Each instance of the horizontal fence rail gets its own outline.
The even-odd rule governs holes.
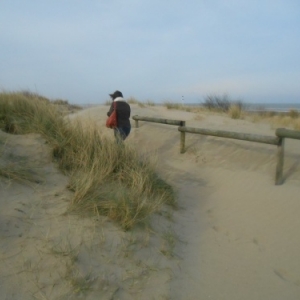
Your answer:
[[[287,138],[296,139],[300,140],[300,131],[289,130],[284,128],[277,128],[275,132],[276,136],[280,137],[281,138]]]
[[[275,184],[278,185],[282,184],[283,180],[283,167],[284,145],[284,139],[277,137],[259,135],[242,133],[226,131],[197,128],[194,128],[182,126],[177,129],[182,133],[186,132],[190,133],[214,136],[219,137],[228,138],[247,141],[275,145],[278,147],[277,154],[277,162],[275,178]],[[180,152],[184,154],[185,148],[185,136],[181,136]]]
[[[279,185],[283,183],[283,172],[284,154],[284,150],[285,138],[297,139],[300,140],[300,131],[289,130],[284,128],[278,128],[275,133],[276,137],[252,134],[234,132],[218,130],[215,130],[200,128],[185,127],[185,121],[179,120],[174,120],[141,116],[136,115],[131,118],[135,121],[136,128],[138,128],[138,121],[143,121],[159,123],[178,126],[178,130],[180,133],[180,153],[185,153],[185,134],[189,133],[207,135],[219,137],[223,138],[227,138],[247,141],[252,142],[263,143],[277,146],[277,162],[275,178],[275,184]]]
[[[199,128],[185,127],[179,127],[178,130],[182,132],[194,133],[198,134],[214,136],[228,138],[242,140],[255,142],[269,144],[274,145],[278,145],[278,143],[279,139],[277,137],[267,136],[258,135],[252,134],[248,134],[235,132],[216,130],[212,130]]]
[[[179,126],[183,126],[185,125],[185,121],[179,120],[175,120],[167,119],[157,118],[141,116],[136,115],[132,117],[133,121],[134,119],[135,121],[136,128],[138,128],[138,121],[144,121],[158,123],[166,124],[171,125]]]

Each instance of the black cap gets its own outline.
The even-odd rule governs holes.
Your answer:
[[[114,93],[110,94],[109,94],[112,99],[114,99],[118,97],[123,97],[123,94],[119,91],[117,89]]]

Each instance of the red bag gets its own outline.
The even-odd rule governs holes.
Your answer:
[[[117,126],[117,115],[116,108],[117,104],[118,103],[114,102],[114,108],[110,116],[109,117],[106,121],[106,127],[111,128],[116,128]]]

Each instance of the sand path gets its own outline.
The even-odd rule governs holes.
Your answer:
[[[300,298],[300,262],[299,258],[300,248],[299,232],[300,220],[300,183],[300,141],[287,141],[285,160],[285,183],[280,186],[274,186],[274,180],[276,161],[276,147],[261,144],[192,135],[187,138],[187,152],[179,155],[179,133],[171,126],[140,122],[140,128],[134,130],[134,139],[148,148],[156,148],[161,172],[167,175],[172,183],[177,188],[180,208],[174,215],[174,227],[180,241],[176,249],[178,256],[182,259],[171,283],[171,299],[283,299],[295,300]],[[274,135],[274,130],[264,124],[255,124],[240,120],[236,121],[216,116],[205,117],[199,122],[195,122],[191,114],[161,110],[158,110],[162,117],[188,120],[189,126],[208,128],[220,128],[227,130]]]

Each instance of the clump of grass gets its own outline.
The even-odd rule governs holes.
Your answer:
[[[241,107],[235,104],[231,105],[228,111],[228,115],[233,119],[241,119],[242,117],[242,111]]]
[[[283,113],[277,113],[275,112],[267,111],[265,112],[261,112],[251,115],[251,120],[254,122],[266,122],[270,124],[275,128],[280,127],[284,127],[291,128],[295,130],[300,130],[300,119],[299,115],[297,118],[297,114],[293,112]]]
[[[34,182],[39,183],[43,180],[39,179],[38,180],[38,175],[34,169],[33,163],[30,161],[25,160],[15,159],[15,161],[6,159],[4,162],[4,160],[0,161],[0,176],[7,178],[7,179],[12,180],[23,182]],[[4,150],[0,148],[0,156],[2,156]]]
[[[22,90],[24,91],[20,91],[19,93],[24,96],[28,99],[35,99],[41,101],[43,101],[49,103],[50,101],[49,99],[37,93],[32,92],[28,90]]]
[[[225,94],[221,96],[217,95],[210,95],[206,96],[204,100],[203,107],[207,109],[212,111],[223,112],[229,112],[230,108],[233,106],[237,107],[235,109],[239,108],[242,111],[245,105],[244,104],[241,100],[233,100],[228,97],[229,96]]]
[[[165,103],[164,101],[164,105],[168,108],[166,109],[174,109],[186,111],[191,112],[197,112],[198,110],[198,108],[196,107],[189,106],[178,103],[177,103],[166,101]]]
[[[147,106],[143,103],[141,102],[138,103],[139,107],[144,108]]]
[[[130,104],[135,104],[140,105],[138,106],[144,108],[146,106],[145,103],[142,102],[138,100],[134,97],[129,97],[126,101]]]
[[[57,139],[60,129],[64,128],[64,121],[60,113],[53,104],[47,101],[42,101],[38,98],[34,98],[28,97],[21,93],[0,93],[0,109],[1,113],[0,120],[6,132],[21,134],[33,132],[37,132],[42,134],[49,139]]]
[[[277,115],[275,116],[266,120],[271,123],[274,127],[279,127],[277,126],[291,128],[298,130],[300,129],[299,123],[300,125],[300,120],[299,118],[295,118],[288,115]]]
[[[69,188],[75,193],[71,205],[71,210],[82,212],[92,211],[106,215],[120,224],[123,228],[127,229],[144,220],[155,211],[164,203],[175,205],[174,195],[172,188],[155,174],[154,166],[144,157],[140,157],[134,149],[124,145],[117,145],[114,140],[108,139],[103,136],[96,125],[92,123],[87,126],[78,121],[71,123],[65,120],[52,103],[29,98],[19,93],[0,93],[0,108],[1,114],[0,118],[5,128],[14,128],[14,132],[19,134],[31,132],[39,133],[46,139],[53,149],[53,158],[57,160],[62,171],[70,177]]]
[[[163,236],[164,242],[160,250],[160,252],[164,255],[168,257],[173,257],[174,255],[174,250],[176,242],[176,241],[178,238],[173,231],[166,231]]]
[[[53,104],[60,105],[69,105],[69,104],[68,100],[58,99],[56,99],[52,101]]]
[[[127,100],[128,103],[131,104],[138,104],[141,102],[139,101],[134,97],[129,97]]]
[[[211,110],[226,112],[228,112],[229,109],[231,104],[227,95],[220,96],[216,95],[207,95],[205,99],[203,105],[206,109]]]
[[[58,99],[54,99],[56,100],[52,100],[51,103],[58,106],[61,110],[61,111],[65,111],[67,113],[73,113],[77,111],[82,109],[82,107],[78,105],[72,104],[69,103],[68,100]]]
[[[72,149],[78,148],[78,152],[76,166],[70,173],[70,189],[74,191],[74,195],[72,203],[75,210],[91,211],[95,211],[108,216],[121,224],[123,228],[130,228],[144,219],[159,208],[164,203],[175,204],[172,190],[170,186],[156,176],[153,165],[145,158],[139,156],[135,150],[127,146],[120,145],[116,145],[115,141],[102,137],[95,125],[91,124],[89,129],[83,129],[80,123],[73,125],[76,130],[76,140],[77,146],[73,146]],[[67,166],[74,163],[68,161],[69,155],[62,158]]]
[[[294,121],[294,129],[296,130],[300,130],[300,118],[298,118],[298,119]]]
[[[202,108],[199,104],[198,106],[196,105],[194,106],[184,105],[180,103],[176,103],[168,101],[166,101],[162,104],[168,108],[166,109],[174,109],[189,112],[197,113],[203,111],[203,106]]]
[[[265,112],[261,112],[261,114],[263,117],[270,118],[274,117],[278,115],[279,114],[274,111],[267,111]]]
[[[299,118],[300,115],[298,111],[294,109],[290,109],[288,113],[288,116],[292,118],[292,119],[296,119]]]
[[[165,107],[166,105],[167,109],[179,109],[177,110],[183,109],[183,105],[179,103],[169,102],[171,101],[165,101],[164,104]]]
[[[146,103],[146,105],[151,106],[155,106],[155,102],[151,100],[147,100]]]

